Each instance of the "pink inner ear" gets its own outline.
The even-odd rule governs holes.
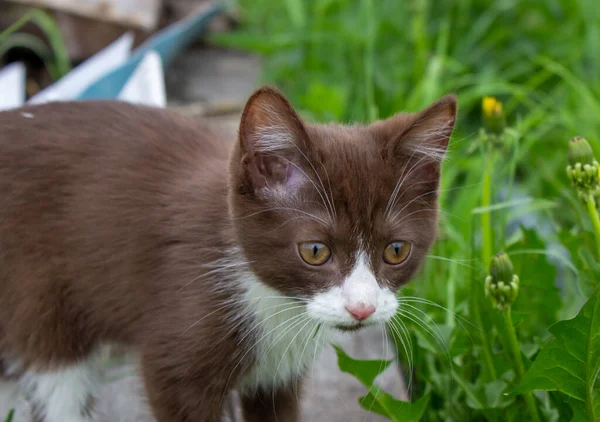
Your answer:
[[[284,190],[293,196],[304,183],[306,178],[301,170],[296,167],[293,163],[282,157],[258,153],[251,156],[247,156],[244,160],[249,175],[252,181],[255,191],[267,189],[270,190]]]
[[[288,172],[286,186],[292,194],[297,192],[301,186],[305,184],[306,180],[306,176],[294,165],[290,165],[288,168]]]

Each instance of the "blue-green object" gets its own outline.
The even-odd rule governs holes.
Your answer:
[[[220,14],[224,9],[224,4],[215,4],[204,9],[193,15],[167,27],[151,37],[134,50],[130,58],[120,66],[105,75],[91,85],[76,98],[81,100],[116,98],[143,58],[146,53],[152,50],[156,51],[160,56],[163,66],[167,67],[175,57],[200,35],[206,28],[212,19]]]

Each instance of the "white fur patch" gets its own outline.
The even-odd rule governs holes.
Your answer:
[[[310,315],[314,318],[328,324],[352,327],[357,324],[346,308],[359,306],[374,307],[376,311],[363,322],[369,324],[387,321],[395,315],[398,305],[398,301],[395,294],[388,288],[384,288],[380,286],[369,266],[367,256],[363,253],[359,253],[354,269],[346,279],[341,286],[336,286],[314,296],[308,305],[307,309]]]
[[[96,379],[93,365],[87,361],[79,364],[66,367],[59,370],[43,372],[26,371],[19,383],[32,407],[34,412],[39,415],[44,422],[90,422],[94,419],[89,413],[89,405],[95,391]]]
[[[262,388],[268,391],[275,387],[295,381],[304,370],[313,363],[315,354],[319,352],[325,339],[330,340],[330,335],[320,330],[328,330],[322,325],[319,329],[317,321],[311,318],[307,312],[305,302],[299,301],[284,297],[281,293],[265,285],[253,275],[247,275],[244,279],[247,290],[245,299],[249,310],[256,317],[247,334],[247,338],[252,338],[255,342],[247,353],[253,353],[257,358],[256,363],[245,377],[239,381],[238,388],[242,391],[251,391]]]

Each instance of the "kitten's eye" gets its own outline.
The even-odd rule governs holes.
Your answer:
[[[400,264],[405,261],[408,257],[410,253],[411,249],[411,244],[408,242],[401,241],[397,241],[391,243],[385,248],[383,256],[385,262],[391,265],[396,265]]]
[[[307,264],[316,266],[324,264],[328,261],[331,255],[331,251],[329,247],[324,244],[317,242],[306,242],[298,245],[299,252],[302,258]]]

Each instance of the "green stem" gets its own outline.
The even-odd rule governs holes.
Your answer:
[[[595,234],[596,241],[597,255],[598,260],[600,261],[600,221],[596,207],[594,198],[592,194],[588,193],[586,196],[585,200],[588,212],[590,216],[594,230]]]
[[[364,75],[366,103],[369,121],[373,121],[377,119],[378,113],[375,102],[374,93],[374,85],[373,81],[374,77],[375,43],[377,34],[377,29],[375,24],[373,0],[364,0],[363,3],[365,11],[367,29],[367,33],[364,60]]]
[[[456,279],[457,265],[456,261],[452,261],[450,269],[450,273],[446,285],[446,293],[447,301],[446,305],[447,309],[446,316],[446,323],[452,330],[455,326],[455,306],[456,300],[455,296],[456,284]]]
[[[482,234],[482,259],[484,267],[487,268],[491,262],[493,245],[492,236],[491,217],[489,209],[482,212],[481,216]],[[491,201],[491,158],[490,160],[491,154],[488,153],[483,177],[483,181],[481,206],[485,209],[490,207]]]
[[[515,183],[519,149],[519,143],[517,138],[516,140],[514,135],[505,130],[502,136],[504,137],[503,142],[506,144],[510,144],[513,150],[510,161],[509,171],[509,175],[506,200],[510,201],[513,196],[513,191]],[[509,215],[511,210],[507,207],[501,214],[501,225],[502,229],[499,233],[500,238],[497,240],[497,244],[504,245],[505,243],[505,233],[506,223],[509,219]]]
[[[473,287],[472,301],[472,305],[476,322],[479,328],[479,330],[482,340],[482,348],[484,359],[492,380],[498,379],[493,361],[490,343],[487,331],[483,325],[483,321],[481,315],[480,303],[479,298],[477,293],[478,289]]]
[[[482,339],[482,349],[486,366],[487,366],[491,379],[494,380],[498,377],[493,362],[491,348],[491,344],[488,338],[488,333],[483,324],[480,306],[480,294],[483,294],[480,287],[473,281],[477,278],[475,271],[475,267],[471,265],[470,270],[470,277],[469,277],[473,284],[470,290],[470,307],[472,311]],[[471,242],[470,253],[470,258],[474,260],[475,249],[476,251],[474,231],[475,223],[474,219],[475,217],[473,214],[470,227],[470,235],[469,237]]]
[[[515,366],[515,370],[517,374],[519,380],[522,378],[525,372],[523,363],[521,358],[521,354],[518,341],[512,320],[511,315],[511,308],[509,307],[506,311],[502,312],[508,336],[508,346],[510,350]]]
[[[517,375],[517,382],[520,382],[524,375],[525,371],[522,359],[518,341],[513,323],[512,322],[510,306],[506,311],[502,312],[508,337],[508,344],[511,353],[515,371]],[[538,422],[540,421],[537,409],[533,395],[530,392],[523,395],[525,401],[533,422]]]

